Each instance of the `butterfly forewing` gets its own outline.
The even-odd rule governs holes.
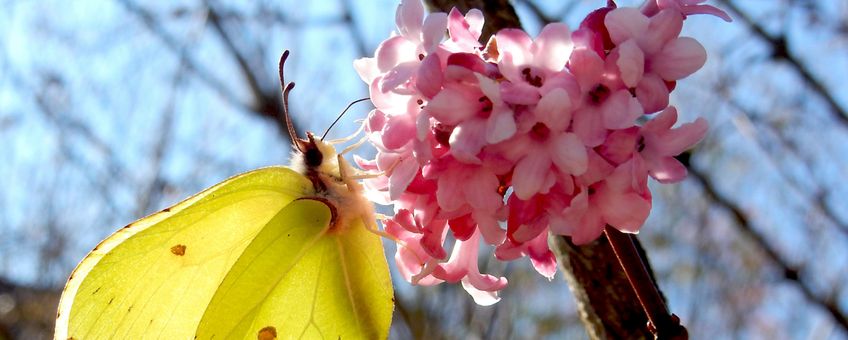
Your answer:
[[[59,339],[138,338],[158,337],[169,338],[192,338],[210,299],[243,250],[268,221],[293,200],[303,196],[312,185],[301,175],[285,167],[270,167],[249,172],[229,179],[164,211],[140,220],[120,230],[105,240],[80,263],[69,280],[61,299],[55,337]]]

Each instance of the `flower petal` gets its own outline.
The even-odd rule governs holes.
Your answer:
[[[653,58],[651,62],[653,71],[665,80],[677,80],[685,77],[693,73],[699,69],[705,64],[706,58],[706,51],[702,45],[693,38],[686,37],[682,37],[673,40],[664,46],[661,52]]]
[[[595,107],[588,106],[578,110],[574,113],[572,126],[574,133],[581,137],[584,144],[589,147],[594,147],[602,144],[606,136],[606,130],[604,127],[604,119],[602,111]]]
[[[534,112],[536,118],[554,131],[563,131],[570,125],[572,110],[572,102],[566,90],[561,88],[555,88],[546,94],[539,100]]]
[[[563,133],[554,137],[548,147],[551,158],[553,162],[562,172],[573,175],[581,175],[587,170],[588,164],[588,158],[586,148],[577,135],[572,133]]]
[[[466,174],[460,169],[454,169],[451,171],[446,171],[438,177],[438,185],[436,193],[438,204],[441,208],[447,211],[452,211],[461,208],[465,202],[462,189],[462,185],[465,180]]]
[[[506,53],[512,56],[510,62],[514,65],[525,65],[529,63],[531,58],[530,51],[533,42],[530,36],[524,31],[520,29],[515,29],[508,28],[499,31],[496,35],[497,44],[499,55],[503,57]],[[502,60],[500,60],[498,65],[500,65]]]
[[[663,157],[650,165],[649,175],[661,183],[675,183],[683,180],[687,175],[687,171],[686,167],[673,157]]]
[[[393,150],[399,149],[411,141],[416,136],[416,130],[414,118],[413,116],[404,114],[406,115],[394,115],[389,117],[386,123],[383,127],[381,136],[383,145],[386,149]]]
[[[381,79],[379,85],[380,91],[384,93],[393,90],[410,79],[417,70],[419,65],[418,61],[408,61],[397,65],[387,72]]]
[[[418,60],[415,55],[416,46],[401,36],[394,36],[382,42],[377,48],[375,52],[375,56],[378,68],[380,72],[387,72],[402,62]]]
[[[430,54],[422,60],[417,70],[415,85],[418,90],[427,98],[433,98],[441,90],[444,77],[439,56],[436,54]]]
[[[655,150],[659,155],[668,156],[675,156],[690,148],[701,140],[705,136],[708,129],[708,124],[704,118],[699,117],[696,121],[689,123],[683,124],[677,128],[669,130],[661,135],[660,140],[650,139],[646,136],[646,145]]]
[[[461,279],[461,282],[463,287],[466,291],[473,299],[478,305],[483,306],[489,306],[494,304],[500,301],[497,290],[491,291],[487,291],[478,289],[473,285],[468,278]],[[505,283],[506,279],[502,278]]]
[[[374,79],[381,73],[377,66],[377,62],[376,58],[360,58],[353,61],[354,68],[361,79],[361,80],[367,84],[371,84]]]
[[[636,86],[642,78],[644,72],[645,56],[634,40],[631,39],[626,41],[617,47],[618,57],[616,64],[620,72],[621,78],[624,83],[628,88],[636,87]]]
[[[534,55],[534,65],[542,67],[552,72],[557,72],[563,69],[570,56],[573,46],[570,35],[570,31],[567,25],[563,23],[551,23],[544,27],[532,45],[531,51]]]
[[[531,263],[537,272],[549,280],[552,280],[557,271],[557,262],[555,257],[548,247],[548,232],[538,234],[538,236],[527,244],[527,253],[531,260]]]
[[[393,169],[391,174],[389,177],[389,195],[391,200],[397,200],[403,192],[415,177],[417,172],[418,172],[419,166],[416,160],[410,156],[400,161],[397,166]]]
[[[478,156],[481,150],[486,144],[486,120],[474,118],[466,121],[456,126],[451,135],[449,140],[449,144],[451,148],[451,153],[456,159],[469,164],[477,164],[481,162]]]
[[[547,154],[542,152],[530,152],[516,164],[513,176],[513,186],[514,194],[520,199],[525,200],[529,199],[541,190],[551,165],[551,160]]]
[[[664,80],[655,74],[651,73],[645,75],[639,83],[636,89],[636,96],[643,109],[645,114],[651,114],[667,107],[669,103],[669,90]]]
[[[637,99],[633,97],[627,90],[620,90],[613,93],[602,106],[604,127],[608,129],[622,129],[634,126],[635,120],[643,114],[643,110]]]
[[[623,7],[612,10],[603,18],[613,44],[617,45],[629,39],[642,36],[648,28],[649,24],[649,19],[635,8],[627,7]]]
[[[516,105],[535,105],[541,97],[537,88],[525,82],[521,81],[522,82],[501,82],[501,97],[504,102]]]
[[[433,53],[444,37],[448,22],[447,14],[442,12],[435,12],[428,14],[424,20],[421,35],[421,44],[423,49],[429,54]]]
[[[445,85],[445,88],[436,95],[428,104],[427,108],[433,118],[435,118],[442,123],[449,125],[455,125],[472,116],[480,110],[481,106],[478,99],[480,97],[479,93],[475,93],[474,89],[469,87],[456,84],[450,83]]]
[[[650,18],[650,23],[648,29],[648,34],[646,38],[640,40],[640,46],[650,55],[657,53],[667,42],[679,36],[683,25],[683,17],[677,10],[665,9]]]
[[[588,91],[600,82],[604,72],[604,60],[593,51],[588,49],[578,48],[571,53],[568,68],[575,77],[578,83],[583,91]]]
[[[492,115],[486,120],[486,141],[491,144],[499,143],[508,139],[514,135],[517,129],[515,121],[513,117],[514,113],[510,110],[506,108],[501,108],[492,113]]]
[[[416,38],[420,36],[422,24],[422,19],[424,16],[424,7],[420,0],[402,0],[397,9],[396,14],[396,24],[400,34],[408,39],[411,37]]]
[[[426,253],[436,259],[443,259],[447,258],[447,254],[443,246],[447,231],[447,221],[434,221],[423,228],[423,235],[420,241],[422,247]]]

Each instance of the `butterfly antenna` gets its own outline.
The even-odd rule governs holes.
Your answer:
[[[322,142],[333,127],[343,116],[353,105],[370,99],[371,98],[367,97],[365,98],[358,99],[354,101],[353,101],[347,105],[347,106],[336,118],[333,122],[325,131],[321,138]]]
[[[299,143],[297,142],[298,138],[292,122],[291,120],[289,108],[289,101],[288,99],[290,91],[295,87],[295,82],[286,83],[284,79],[284,66],[289,54],[289,50],[285,50],[282,55],[279,62],[279,75],[282,89],[283,111],[283,115],[289,135],[295,147],[302,153],[304,152]]]

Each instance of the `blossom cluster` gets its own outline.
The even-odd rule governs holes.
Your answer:
[[[379,152],[374,160],[356,159],[361,168],[386,174],[366,181],[369,196],[378,203],[393,204],[395,215],[383,221],[386,232],[398,240],[396,263],[405,279],[416,284],[429,285],[444,282],[461,282],[477,303],[485,305],[498,302],[497,292],[507,285],[506,278],[479,273],[478,258],[480,244],[493,246],[496,259],[507,261],[528,256],[537,272],[551,279],[556,271],[556,261],[546,242],[548,233],[569,236],[575,244],[585,244],[598,238],[607,224],[628,233],[637,233],[651,210],[651,193],[646,183],[649,176],[662,183],[674,183],[686,177],[686,168],[673,157],[700,141],[708,129],[704,118],[675,127],[677,112],[668,102],[676,81],[693,73],[705,63],[706,51],[695,39],[679,36],[686,15],[704,13],[729,19],[725,13],[698,0],[651,0],[640,8],[617,8],[613,2],[589,14],[573,33],[564,23],[547,24],[534,39],[520,29],[499,30],[485,45],[479,43],[484,18],[480,11],[425,14],[420,0],[403,0],[396,13],[397,32],[380,44],[373,58],[358,59],[354,65],[362,80],[370,86],[370,97],[375,107],[366,120],[366,133]],[[450,256],[445,248],[453,241]]]

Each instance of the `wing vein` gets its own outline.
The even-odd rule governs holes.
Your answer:
[[[345,285],[347,292],[347,296],[353,310],[354,318],[356,322],[357,326],[360,331],[364,331],[363,326],[362,328],[358,307],[354,298],[354,294],[352,290],[350,276],[348,271],[348,267],[345,256],[344,247],[339,237],[335,239],[338,250],[340,258],[340,263],[344,277]]]
[[[276,287],[288,274],[313,246],[317,240],[324,236],[330,225],[328,225],[302,248],[295,258],[291,265],[286,268],[283,273],[277,281],[272,287]],[[255,257],[249,262],[248,267],[257,259],[259,258],[262,252],[268,251],[267,249],[276,244],[279,239],[283,237],[282,233],[266,246],[260,254]],[[237,325],[251,314],[255,310],[261,305],[257,304],[241,317]],[[270,288],[259,301],[265,301],[274,289]],[[224,291],[223,296],[229,295],[229,291],[235,287],[235,283]],[[246,272],[246,270],[241,272],[237,278],[233,281],[238,281],[242,275]],[[231,329],[227,336],[228,338],[235,329]]]

